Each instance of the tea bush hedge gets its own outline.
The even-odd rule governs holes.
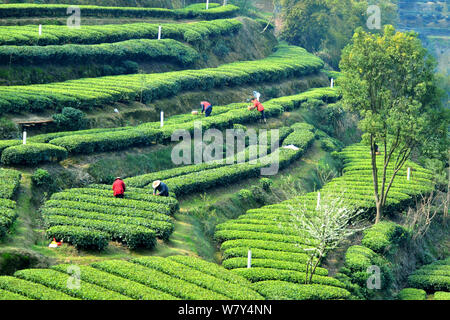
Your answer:
[[[1,161],[3,164],[12,165],[16,164],[23,165],[33,165],[44,162],[59,161],[63,160],[67,157],[68,153],[66,149],[62,147],[50,144],[34,143],[28,143],[25,145],[22,144],[9,147],[3,150],[1,157]]]
[[[90,5],[76,5],[80,10],[81,15],[85,17],[93,16],[94,17],[121,17],[144,18],[182,19],[191,19],[196,18],[210,20],[232,17],[236,15],[240,8],[233,5],[222,6],[216,3],[211,3],[207,11],[205,7],[197,6],[190,6],[180,9],[153,8],[133,7],[113,7]],[[71,5],[63,4],[27,4],[16,3],[12,4],[4,4],[0,5],[0,18],[46,17],[67,17],[67,9]]]

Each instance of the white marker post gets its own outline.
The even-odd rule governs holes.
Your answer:
[[[163,127],[164,123],[164,113],[165,112],[161,111],[160,118],[160,127]]]
[[[38,31],[39,30],[38,32],[40,37],[42,34],[42,26],[40,23]]]
[[[247,268],[251,268],[251,265],[252,253],[250,248],[248,251],[248,259]]]
[[[320,193],[321,192],[318,192],[317,199],[317,204],[316,209],[319,209],[321,196]]]
[[[331,83],[330,87],[333,88],[334,86],[334,80],[335,79],[331,78]]]
[[[206,10],[208,10],[209,6],[209,0],[206,0]]]
[[[162,27],[161,24],[158,29],[158,40],[160,40],[161,39],[161,35]]]
[[[27,135],[26,129],[24,127],[23,136],[23,145],[26,145]]]
[[[410,179],[410,175],[411,169],[409,166],[407,169],[407,179],[409,182]]]

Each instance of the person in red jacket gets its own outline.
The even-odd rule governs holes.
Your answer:
[[[209,117],[212,111],[212,104],[207,101],[201,101],[201,113],[205,112],[205,117]]]
[[[249,108],[250,110],[256,108],[257,108],[257,112],[258,110],[261,114],[261,121],[264,121],[266,124],[266,120],[264,112],[264,107],[256,98],[252,98],[251,101],[253,104],[253,106],[249,106]]]
[[[114,182],[112,186],[112,188],[114,192],[114,197],[119,198],[124,198],[124,193],[126,189],[125,183],[123,181],[120,177],[117,177]]]

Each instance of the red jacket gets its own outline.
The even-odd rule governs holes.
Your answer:
[[[204,111],[210,106],[212,105],[207,101],[202,101],[201,103],[202,107],[202,111]]]
[[[254,100],[254,107],[256,107],[259,112],[263,111],[264,109],[263,105],[257,100]]]
[[[114,192],[114,196],[122,194],[124,194],[126,188],[124,182],[122,180],[118,179],[116,179],[113,184],[112,187],[112,188]]]

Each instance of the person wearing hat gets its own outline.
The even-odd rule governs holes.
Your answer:
[[[152,185],[154,190],[153,195],[163,196],[168,197],[169,195],[169,190],[167,185],[159,180],[155,180]],[[157,193],[158,192],[160,193]]]
[[[116,178],[112,186],[112,188],[114,192],[114,197],[119,198],[124,198],[124,193],[126,189],[124,181],[119,177],[116,177]]]

